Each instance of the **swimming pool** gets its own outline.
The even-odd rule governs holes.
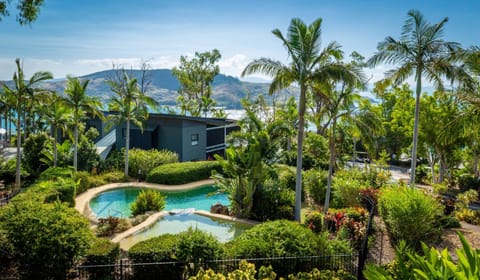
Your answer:
[[[167,233],[174,234],[188,230],[189,227],[201,229],[203,231],[210,233],[217,238],[220,242],[226,242],[231,240],[246,230],[252,227],[252,225],[229,221],[225,221],[195,214],[191,214],[187,215],[168,215],[160,219],[151,226],[141,231],[120,240],[120,247],[126,250],[138,242]]]
[[[222,193],[218,193],[217,188],[213,186],[206,186],[187,191],[169,192],[160,191],[166,196],[166,206],[164,210],[169,211],[176,209],[184,209],[193,208],[196,210],[202,210],[209,211],[212,204],[220,203],[223,205],[229,205],[227,194]],[[134,202],[140,191],[146,188],[130,187],[123,187],[103,192],[91,199],[89,203],[92,211],[98,218],[104,218],[109,216],[120,217],[128,217],[131,215],[130,204]]]

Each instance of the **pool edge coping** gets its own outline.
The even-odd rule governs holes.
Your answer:
[[[95,225],[99,222],[96,216],[93,212],[90,207],[90,200],[94,198],[97,195],[108,190],[125,187],[130,187],[149,188],[166,191],[175,191],[190,190],[204,186],[214,184],[215,180],[211,179],[207,179],[180,185],[168,185],[158,184],[143,182],[132,182],[112,183],[89,189],[75,197],[75,209],[89,220],[92,225]],[[144,223],[138,224],[140,225]]]

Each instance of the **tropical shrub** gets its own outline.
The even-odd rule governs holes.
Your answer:
[[[79,182],[77,189],[77,194],[82,193],[91,188],[98,187],[110,183],[124,182],[128,181],[128,178],[125,178],[123,171],[119,171],[113,170],[115,171],[110,171],[102,173],[97,175],[93,175],[85,171],[77,171],[75,174],[75,180]]]
[[[109,239],[101,238],[96,238],[92,243],[89,250],[86,253],[85,259],[83,263],[84,266],[97,266],[95,267],[87,267],[87,270],[91,279],[108,279],[112,278],[115,270],[113,265],[119,259],[120,255],[120,251],[119,244],[111,242]],[[113,266],[98,267],[101,265],[111,265]]]
[[[408,245],[416,249],[420,249],[420,241],[435,240],[441,232],[441,228],[437,227],[436,220],[437,216],[442,214],[443,210],[440,204],[432,197],[415,188],[405,187],[390,187],[382,190],[382,194],[379,200],[379,212],[383,219],[390,234],[395,242],[404,239]]]
[[[456,178],[456,181],[457,185],[460,190],[460,192],[465,192],[469,190],[480,190],[479,185],[480,187],[480,178],[478,178],[470,174],[462,174]]]
[[[309,195],[314,201],[315,203],[319,204],[323,204],[325,201],[325,197],[327,182],[328,172],[324,170],[316,170],[313,169],[302,172],[303,179],[302,177],[303,188]]]
[[[38,180],[39,181],[54,180],[58,178],[74,178],[74,174],[73,176],[74,171],[72,167],[49,167],[49,168],[42,172],[39,177]]]
[[[131,227],[129,220],[111,216],[109,216],[105,218],[99,218],[98,221],[97,227],[95,231],[97,236],[103,237],[107,236],[111,236],[115,233],[123,232],[124,231]]]
[[[138,243],[131,247],[128,252],[128,255],[133,264],[151,263],[158,262],[177,262],[176,249],[180,239],[179,235],[169,234],[165,234]],[[134,279],[181,279],[183,272],[183,266],[172,264],[167,265],[147,266],[137,265],[133,265]]]
[[[67,203],[68,205],[73,207],[75,205],[76,187],[76,182],[72,179],[67,177],[63,178],[60,177],[55,180],[39,181],[29,187],[24,191],[19,194],[12,199],[14,201],[27,201],[32,200],[39,201],[43,203],[49,203],[58,201]]]
[[[213,263],[205,263],[205,261],[219,259],[223,256],[224,250],[223,245],[212,235],[196,228],[189,228],[188,230],[179,234],[179,240],[176,249],[176,255],[179,261],[181,261],[194,264],[194,266],[187,266],[188,275],[193,275],[201,268],[195,265],[203,264],[204,267],[209,267],[214,268]]]
[[[53,141],[46,133],[42,132],[37,134],[31,134],[25,141],[23,145],[22,153],[21,159],[22,165],[29,174],[35,178],[37,178],[42,171],[46,170],[49,166],[41,159],[45,156],[42,154],[46,151],[47,147],[47,143]]]
[[[100,158],[96,151],[96,146],[93,140],[98,136],[98,132],[95,128],[90,128],[85,134],[81,134],[79,138],[77,157],[78,157],[78,167],[77,165],[78,170],[81,170],[90,172],[94,168],[98,167],[100,160]]]
[[[12,245],[14,257],[18,263],[18,271],[24,279],[64,279],[68,270],[86,253],[93,237],[87,219],[74,209],[59,203],[47,204],[33,200],[21,202],[12,202],[0,211],[0,225],[8,241]]]
[[[189,183],[195,181],[211,178],[212,170],[220,170],[220,164],[216,161],[199,161],[197,162],[185,162],[165,164],[157,167],[152,170],[147,176],[146,181],[153,183],[173,185]]]
[[[171,163],[178,162],[178,155],[174,152],[167,150],[159,150],[153,149],[149,150],[135,149],[131,149],[129,152],[129,168],[131,176],[144,180],[149,172],[154,168],[167,163]]]
[[[14,183],[15,182],[16,170],[16,158],[13,158],[6,161],[0,163],[0,180],[2,180],[3,181],[5,185],[10,185]],[[23,166],[21,166],[21,178],[23,182],[28,176],[29,178],[29,173],[25,170]]]
[[[335,176],[332,183],[332,199],[331,206],[335,208],[339,208],[360,206],[360,202],[358,201],[358,197],[361,189],[363,189],[366,187],[362,181],[354,179],[347,179],[343,177],[339,177]]]
[[[124,153],[125,155],[124,149],[120,149],[122,150],[112,150],[109,154],[105,160],[100,161],[99,166],[99,170],[100,172],[111,171],[121,171],[123,167],[124,169],[125,160]]]
[[[304,225],[311,230],[316,233],[318,233],[324,230],[323,222],[324,218],[323,214],[317,211],[310,212],[312,213],[307,214],[305,218]]]
[[[277,181],[273,180],[267,180],[264,184],[257,187],[253,197],[253,204],[251,209],[250,218],[258,221],[262,221],[284,219],[294,219],[294,208],[295,192]]]
[[[330,208],[324,218],[325,224],[325,228],[331,232],[337,232],[337,239],[347,240],[351,243],[353,247],[359,249],[366,234],[367,225],[368,219],[368,214],[367,210],[363,208],[356,207],[354,208],[336,209]]]
[[[397,249],[397,260],[401,260],[397,263],[397,268],[393,270],[387,270],[382,267],[368,263],[364,272],[365,279],[373,279],[428,279],[436,280],[451,279],[478,279],[480,268],[480,252],[472,248],[471,246],[460,232],[457,232],[463,247],[457,251],[459,262],[454,262],[447,248],[440,252],[435,247],[429,248],[422,242],[422,249],[423,253],[419,254],[409,251],[402,256]]]
[[[164,209],[165,205],[165,199],[160,192],[155,190],[148,189],[146,190],[142,190],[139,194],[134,202],[130,205],[131,213],[132,211],[132,216],[141,215],[147,212],[152,211],[160,211]]]
[[[378,202],[378,199],[380,195],[380,189],[376,189],[371,187],[366,187],[368,188],[362,189],[359,192],[358,199],[362,207],[370,211],[373,206],[375,206],[375,212],[378,212],[377,206]]]

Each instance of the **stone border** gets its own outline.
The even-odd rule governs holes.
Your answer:
[[[94,198],[97,195],[108,190],[125,187],[129,187],[150,188],[159,190],[164,191],[178,191],[195,189],[196,188],[207,185],[213,185],[215,182],[215,180],[207,179],[209,180],[203,180],[181,185],[167,185],[157,184],[142,182],[136,182],[114,183],[109,184],[94,188],[89,189],[76,197],[75,200],[75,209],[82,214],[88,218],[92,225],[96,225],[98,223],[98,219],[92,211],[89,204],[90,200]]]
[[[169,191],[174,191],[191,190],[203,186],[215,184],[215,180],[208,179],[181,185],[167,185],[139,182],[113,183],[90,189],[77,196],[75,199],[75,209],[89,219],[89,220],[93,228],[98,222],[98,220],[90,207],[89,201],[99,194],[108,190],[126,187],[150,188],[168,192]],[[164,216],[169,215],[169,211],[161,211],[150,215],[146,220],[139,224],[130,228],[123,232],[116,234],[111,238],[112,242],[119,242],[123,239],[140,231],[150,226]],[[251,220],[238,218],[230,216],[212,213],[202,210],[195,210],[194,213],[200,215],[213,218],[255,226],[261,222]]]

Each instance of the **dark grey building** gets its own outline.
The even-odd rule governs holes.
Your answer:
[[[142,132],[138,126],[131,125],[130,132],[130,148],[151,149],[165,149],[178,153],[180,161],[186,161],[205,160],[216,154],[224,155],[226,135],[235,130],[240,130],[235,120],[214,118],[208,118],[184,116],[168,114],[151,113],[148,120],[145,124]],[[125,147],[126,137],[125,124],[115,127],[115,133],[111,132],[110,136],[106,133],[102,134],[106,142],[101,139],[97,143],[105,143],[101,145],[114,145],[117,150]],[[104,123],[93,120],[87,123],[87,126],[104,127]],[[105,150],[99,150],[100,155]]]

